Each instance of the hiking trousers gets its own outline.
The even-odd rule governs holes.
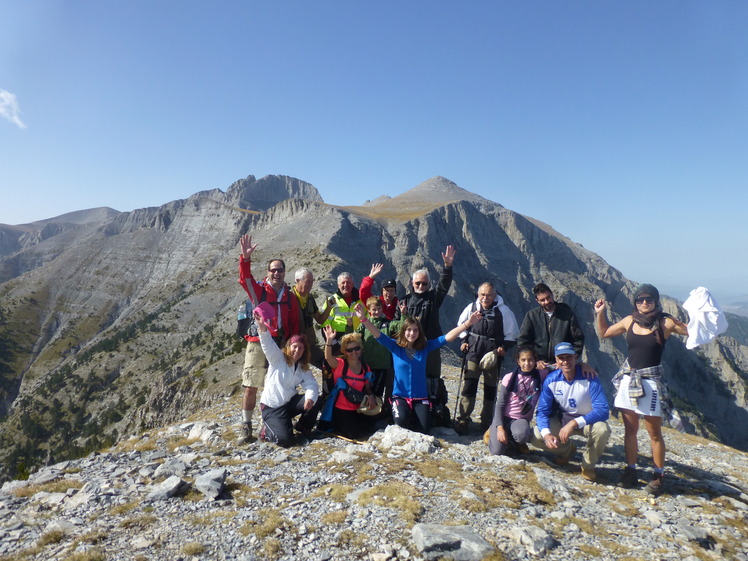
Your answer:
[[[308,411],[304,411],[305,394],[296,394],[285,404],[275,408],[260,403],[263,426],[261,430],[261,435],[264,439],[284,447],[290,446],[294,440],[292,420],[295,416],[301,415],[298,422],[299,426],[311,431],[313,427],[320,409],[321,399]]]
[[[392,414],[394,424],[404,428],[425,434],[428,434],[431,428],[431,414],[430,410],[431,406],[428,399],[414,399],[410,400],[405,398],[396,396],[392,398]]]
[[[587,445],[583,453],[582,467],[586,468],[593,468],[599,460],[607,444],[610,434],[610,429],[606,422],[601,421],[587,426],[580,430],[576,430],[573,434],[582,435],[587,438]],[[551,449],[547,448],[538,428],[535,427],[531,444],[536,447],[549,452],[555,455],[564,456],[568,456],[572,448],[572,443],[570,438],[566,443],[559,443],[559,447],[555,449]],[[553,436],[558,436],[562,427],[560,419],[552,417],[549,421],[549,427]]]
[[[498,385],[498,376],[501,364],[500,359],[494,368],[487,370],[482,370],[477,362],[467,361],[464,381],[460,397],[459,409],[457,417],[458,421],[469,421],[472,413],[475,407],[478,385],[480,376],[483,375],[484,397],[480,416],[481,424],[484,428],[491,424],[494,414]]]
[[[524,419],[512,419],[507,417],[503,417],[503,425],[508,437],[509,443],[505,444],[499,441],[497,435],[497,429],[498,425],[492,424],[490,428],[489,439],[489,450],[492,455],[504,455],[510,447],[520,444],[526,444],[532,440],[533,436],[533,431],[528,420]]]

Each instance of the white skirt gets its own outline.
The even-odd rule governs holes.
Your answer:
[[[634,407],[629,397],[629,389],[630,375],[624,375],[622,379],[614,401],[614,406],[619,409],[633,411],[641,415],[662,417],[661,402],[656,382],[646,379],[641,380],[644,393],[637,401]]]

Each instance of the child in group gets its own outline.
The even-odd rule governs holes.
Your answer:
[[[373,375],[374,379],[372,386],[375,395],[383,398],[389,410],[389,401],[392,392],[393,376],[393,366],[391,353],[377,341],[364,325],[360,325],[357,330],[363,337],[363,355]],[[374,326],[381,332],[391,337],[396,336],[402,320],[389,320],[383,314],[383,308],[381,300],[375,296],[370,296],[365,303],[369,319]]]
[[[537,356],[533,348],[523,346],[518,350],[517,359],[518,366],[514,370],[503,377],[499,394],[496,402],[492,424],[486,434],[490,453],[494,455],[504,455],[511,449],[522,454],[530,452],[527,444],[534,434],[530,426],[540,394],[542,383],[548,372],[547,368],[540,371],[536,368]]]

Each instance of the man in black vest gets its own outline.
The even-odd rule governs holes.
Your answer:
[[[458,324],[464,322],[466,318],[477,309],[481,311],[482,319],[466,332],[460,335],[464,339],[460,349],[466,354],[466,367],[455,429],[460,435],[469,432],[470,417],[475,405],[479,377],[483,374],[484,393],[483,406],[481,412],[481,427],[483,431],[490,426],[493,418],[502,359],[508,350],[515,345],[518,334],[518,325],[514,313],[505,305],[502,297],[496,293],[494,286],[487,282],[479,287],[476,301],[468,305],[461,314]]]
[[[532,290],[540,307],[531,310],[526,314],[520,329],[518,341],[519,346],[531,346],[536,352],[538,359],[537,368],[541,369],[555,362],[554,347],[562,342],[571,343],[576,353],[577,360],[581,356],[584,346],[584,336],[578,321],[574,313],[568,305],[555,301],[551,290],[545,283],[539,283]]]

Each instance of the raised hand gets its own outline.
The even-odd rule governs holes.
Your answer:
[[[245,260],[249,260],[252,254],[257,248],[258,244],[252,244],[252,240],[251,235],[245,234],[240,237],[240,243],[242,251],[242,255]]]
[[[263,332],[268,331],[268,326],[265,322],[262,315],[260,313],[256,308],[253,312],[253,316],[256,324],[258,328],[258,331]]]
[[[323,332],[325,336],[327,344],[328,343],[332,343],[335,339],[337,335],[337,333],[334,328],[330,325],[326,325],[323,329]]]
[[[371,267],[370,274],[369,272],[369,277],[373,278],[377,276],[383,269],[384,265],[380,263],[373,263]]]
[[[445,267],[451,267],[453,263],[456,252],[452,245],[447,245],[445,252],[442,253],[442,257],[444,262]]]
[[[361,302],[359,302],[354,306],[354,311],[359,320],[364,321],[367,319],[367,313],[365,308]]]
[[[470,326],[474,325],[482,319],[482,315],[480,310],[476,310],[471,314],[467,320],[468,325]]]
[[[594,307],[595,314],[600,313],[606,309],[607,308],[607,304],[605,300],[604,299],[600,299],[595,302]]]

